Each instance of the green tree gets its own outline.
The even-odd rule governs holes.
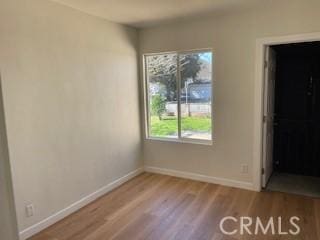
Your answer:
[[[167,54],[163,55],[156,55],[148,57],[147,63],[148,67],[149,78],[150,82],[157,83],[161,83],[165,88],[165,94],[162,96],[166,96],[167,101],[175,101],[177,96],[176,97],[177,86],[176,82],[177,64],[177,55],[175,54]]]
[[[151,104],[151,110],[153,115],[157,115],[159,118],[159,120],[162,120],[162,115],[166,110],[166,102],[164,98],[161,95],[157,94],[152,97]]]
[[[163,55],[156,55],[148,57],[147,63],[148,67],[148,72],[150,76],[150,82],[159,82],[163,84],[166,88],[166,97],[168,101],[175,101],[177,96],[176,97],[177,88],[176,84],[177,66],[177,54],[167,54]],[[184,81],[191,77],[194,83],[198,80],[196,78],[201,68],[202,63],[201,63],[199,54],[181,54],[179,59],[180,59],[181,82],[181,86],[184,86]]]
[[[197,80],[196,78],[201,69],[201,65],[200,58],[199,54],[189,54],[182,57],[181,58],[180,63],[181,77],[182,81],[181,82],[181,86],[184,86],[184,81],[185,81],[189,78],[191,78],[193,82],[196,82]]]

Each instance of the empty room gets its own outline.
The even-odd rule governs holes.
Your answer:
[[[0,240],[224,240],[320,240],[320,0],[314,0],[45,0],[0,0]]]

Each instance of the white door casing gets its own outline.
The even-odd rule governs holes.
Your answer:
[[[263,137],[264,135],[263,142],[263,164],[262,183],[262,187],[266,187],[269,179],[273,171],[273,143],[274,121],[274,104],[276,69],[276,53],[269,45],[266,49],[266,53],[265,68],[264,75],[265,73],[264,89],[263,118]]]
[[[292,35],[281,36],[277,36],[258,38],[256,41],[256,52],[255,71],[254,94],[254,120],[253,129],[254,127],[253,136],[253,190],[257,191],[261,191],[263,178],[261,171],[265,157],[264,156],[263,146],[265,137],[263,132],[264,126],[263,122],[264,104],[264,88],[265,70],[264,66],[266,51],[264,50],[270,46],[282,44],[320,41],[320,32],[315,32],[311,33],[307,33]]]

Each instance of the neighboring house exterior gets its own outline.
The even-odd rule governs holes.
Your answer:
[[[183,88],[181,91],[181,100],[182,102],[193,103],[206,103],[211,101],[212,92],[211,89],[211,83],[207,81],[208,82],[192,83],[188,84],[188,88]]]
[[[195,116],[193,115],[202,116],[211,116],[211,83],[205,82],[207,83],[192,83],[188,85],[188,89],[182,89],[181,96],[181,112],[183,116]],[[166,106],[167,114],[172,116],[173,115],[177,115],[177,104],[176,100],[171,102],[167,102]]]

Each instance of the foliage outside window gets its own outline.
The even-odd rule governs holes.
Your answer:
[[[211,105],[212,99],[212,55],[211,51],[196,51],[198,52],[175,53],[161,54],[145,55],[147,110],[147,127],[148,131],[147,135],[151,138],[166,138],[184,140],[194,140],[207,141],[212,139],[212,109]]]

